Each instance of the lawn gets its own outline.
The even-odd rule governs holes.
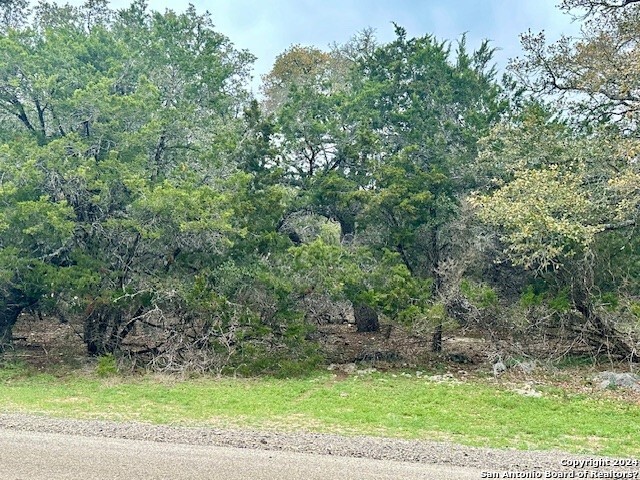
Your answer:
[[[183,380],[169,377],[147,376],[101,377],[84,373],[54,375],[30,372],[23,368],[8,365],[0,370],[0,411],[30,413],[60,417],[147,422],[161,424],[252,428],[287,431],[296,430],[448,441],[469,445],[526,449],[559,449],[570,452],[633,457],[640,457],[640,405],[633,402],[550,389],[540,398],[524,396],[495,383],[494,379],[440,382],[410,374],[378,373],[340,377],[325,373],[294,379],[273,379],[202,378]]]

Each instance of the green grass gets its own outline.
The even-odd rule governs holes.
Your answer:
[[[301,379],[211,379],[179,380],[155,376],[102,378],[78,374],[59,377],[45,374],[29,374],[14,365],[0,370],[0,411],[42,414],[50,416],[148,422],[162,424],[261,428],[277,430],[298,430],[452,441],[470,445],[527,449],[559,449],[572,452],[640,457],[640,406],[632,403],[570,394],[549,394],[541,398],[524,397],[480,380],[462,384],[434,383],[420,378],[386,374],[338,379],[324,373]]]

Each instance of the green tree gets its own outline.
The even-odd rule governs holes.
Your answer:
[[[464,174],[466,166],[475,158],[477,141],[497,119],[502,108],[490,63],[493,52],[486,41],[472,54],[467,52],[465,37],[460,40],[453,61],[450,46],[429,36],[408,39],[403,28],[396,27],[397,40],[380,47],[359,63],[361,83],[356,88],[356,100],[360,113],[360,128],[375,131],[376,153],[369,166],[370,178],[367,190],[367,210],[362,222],[381,231],[384,247],[398,252],[408,270],[418,278],[432,278],[432,299],[436,299],[442,283],[440,268],[447,255],[448,239],[443,238],[443,227],[457,215],[459,197],[468,188],[470,179]],[[433,339],[433,351],[440,351],[442,343],[442,325],[437,323]]]
[[[250,179],[236,168],[233,157],[242,136],[242,112],[249,98],[243,86],[252,56],[235,49],[228,39],[215,31],[208,15],[199,15],[192,6],[184,13],[149,11],[141,0],[120,11],[108,10],[106,2],[91,1],[79,8],[40,3],[31,22],[26,17],[3,30],[0,40],[0,169],[3,173],[0,239],[2,308],[0,337],[7,339],[19,313],[26,307],[55,309],[60,315],[76,314],[85,321],[85,340],[91,354],[116,350],[139,322],[155,325],[159,331],[188,307],[189,292],[195,287],[193,273],[220,262],[220,256],[247,233],[234,196],[245,196]],[[209,311],[194,312],[201,320]]]
[[[592,342],[598,348],[630,358],[637,358],[637,327],[626,306],[611,312],[600,299],[609,294],[631,306],[638,296],[638,277],[627,268],[638,263],[637,247],[634,237],[640,206],[637,121],[639,111],[637,58],[640,35],[640,6],[635,2],[568,0],[562,3],[562,9],[575,13],[585,21],[582,36],[575,39],[565,38],[548,46],[543,34],[523,34],[524,58],[514,61],[511,68],[523,88],[549,107],[530,106],[508,118],[486,138],[480,164],[493,180],[489,186],[493,193],[475,198],[481,217],[499,228],[511,261],[535,272],[549,283],[570,292],[571,305],[586,326],[594,331]]]
[[[327,217],[339,224],[345,249],[354,238],[359,245],[365,244],[380,256],[384,250],[391,249],[417,279],[433,278],[431,295],[436,298],[439,286],[439,267],[445,255],[441,227],[455,217],[459,195],[466,187],[469,179],[458,175],[475,156],[475,142],[498,117],[501,107],[489,62],[493,53],[486,42],[476,52],[469,54],[463,37],[453,62],[449,45],[430,36],[408,39],[403,29],[396,27],[397,40],[385,45],[376,45],[370,32],[363,32],[347,45],[335,47],[330,54],[311,49],[293,48],[280,57],[268,79],[268,89],[277,82],[286,97],[278,97],[276,116],[284,169],[299,192],[294,211],[304,210]],[[436,330],[434,349],[440,349],[442,331]]]

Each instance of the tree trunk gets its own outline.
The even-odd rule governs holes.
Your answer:
[[[27,305],[26,298],[21,291],[9,286],[7,294],[0,305],[0,353],[12,341],[12,329],[17,321],[20,314]]]
[[[628,344],[621,333],[617,331],[615,327],[611,325],[599,316],[593,309],[592,305],[585,302],[575,302],[576,308],[582,315],[587,322],[593,326],[597,333],[597,338],[593,339],[593,343],[598,343],[593,346],[599,348],[606,347],[606,351],[614,355],[619,356],[628,361],[636,362],[640,361],[640,357],[633,346]]]
[[[106,327],[105,322],[100,319],[88,319],[84,321],[83,338],[89,355],[96,356],[106,353],[105,342],[105,337]]]
[[[105,305],[90,306],[90,311],[84,321],[84,326],[83,339],[86,345],[88,354],[96,356],[114,352],[116,345],[117,329],[121,321],[120,312]]]
[[[600,351],[604,347],[609,354],[619,356],[625,360],[635,362],[640,360],[640,356],[632,342],[631,345],[621,332],[617,330],[615,324],[600,316],[594,307],[592,302],[594,286],[594,277],[593,264],[588,257],[584,262],[582,270],[582,282],[578,284],[573,284],[572,300],[576,310],[583,316],[586,325],[592,325],[595,334],[588,340],[591,345]]]
[[[337,218],[340,225],[340,239],[342,244],[349,243],[353,240],[355,233],[355,218],[349,215],[345,215]]]
[[[87,348],[87,352],[91,355],[96,356],[113,353],[120,349],[122,343],[128,335],[132,332],[136,322],[140,315],[144,312],[144,308],[140,307],[131,315],[109,305],[89,306],[84,323],[84,334],[83,338]]]
[[[432,337],[432,348],[431,348],[433,352],[442,352],[442,344],[443,326],[441,322],[436,327]]]
[[[438,240],[438,229],[437,227],[432,231],[431,244],[431,274],[433,279],[432,290],[432,300],[437,298],[442,286],[442,278],[439,270],[440,258],[440,246]],[[442,350],[443,325],[441,320],[436,326],[432,338],[432,352],[441,352]]]
[[[369,305],[362,303],[356,303],[354,306],[354,315],[358,332],[375,332],[379,331],[379,321],[377,312]]]

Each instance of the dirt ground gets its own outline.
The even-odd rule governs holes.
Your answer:
[[[367,333],[358,333],[353,323],[319,325],[316,337],[330,363],[341,364],[359,363],[378,366],[382,369],[423,366],[435,362],[449,362],[455,365],[480,366],[488,361],[485,351],[487,346],[482,339],[455,337],[445,338],[443,354],[435,357],[430,353],[430,339],[412,334],[402,327],[382,324],[379,332]],[[21,316],[13,331],[14,342],[8,354],[32,365],[45,367],[58,364],[81,363],[86,359],[86,351],[82,338],[82,326],[71,323],[62,323],[55,318],[26,315]]]
[[[33,367],[44,370],[51,367],[60,366],[68,366],[72,368],[81,367],[87,361],[86,350],[82,338],[82,330],[81,326],[68,323],[62,323],[54,318],[23,314],[13,328],[13,344],[6,353],[7,357],[22,361]]]
[[[482,338],[459,337],[453,336],[444,338],[443,350],[442,354],[435,355],[430,352],[431,341],[428,337],[414,334],[399,326],[394,326],[387,324],[382,324],[379,332],[367,333],[358,333],[353,323],[323,325],[319,327],[320,342],[330,362],[335,363],[364,363],[386,365],[397,367],[414,367],[436,363],[447,363],[470,366],[486,363],[488,359],[486,353],[488,346]]]
[[[560,387],[565,392],[625,400],[640,405],[640,392],[619,388],[601,390],[594,378],[600,371],[640,372],[640,365],[600,361],[586,357],[570,358],[557,362],[505,358],[497,359],[487,341],[479,336],[445,336],[442,354],[430,353],[430,338],[415,335],[400,327],[382,324],[379,333],[358,333],[352,323],[321,325],[317,336],[330,364],[327,368],[340,376],[366,371],[398,371],[405,375],[429,375],[439,381],[461,381],[482,380],[527,395],[537,396],[537,392]],[[52,318],[23,315],[14,328],[14,344],[5,354],[5,358],[21,361],[39,370],[93,368],[96,360],[86,355],[81,325],[60,322]],[[504,362],[506,369],[498,372],[494,368],[497,361]]]

